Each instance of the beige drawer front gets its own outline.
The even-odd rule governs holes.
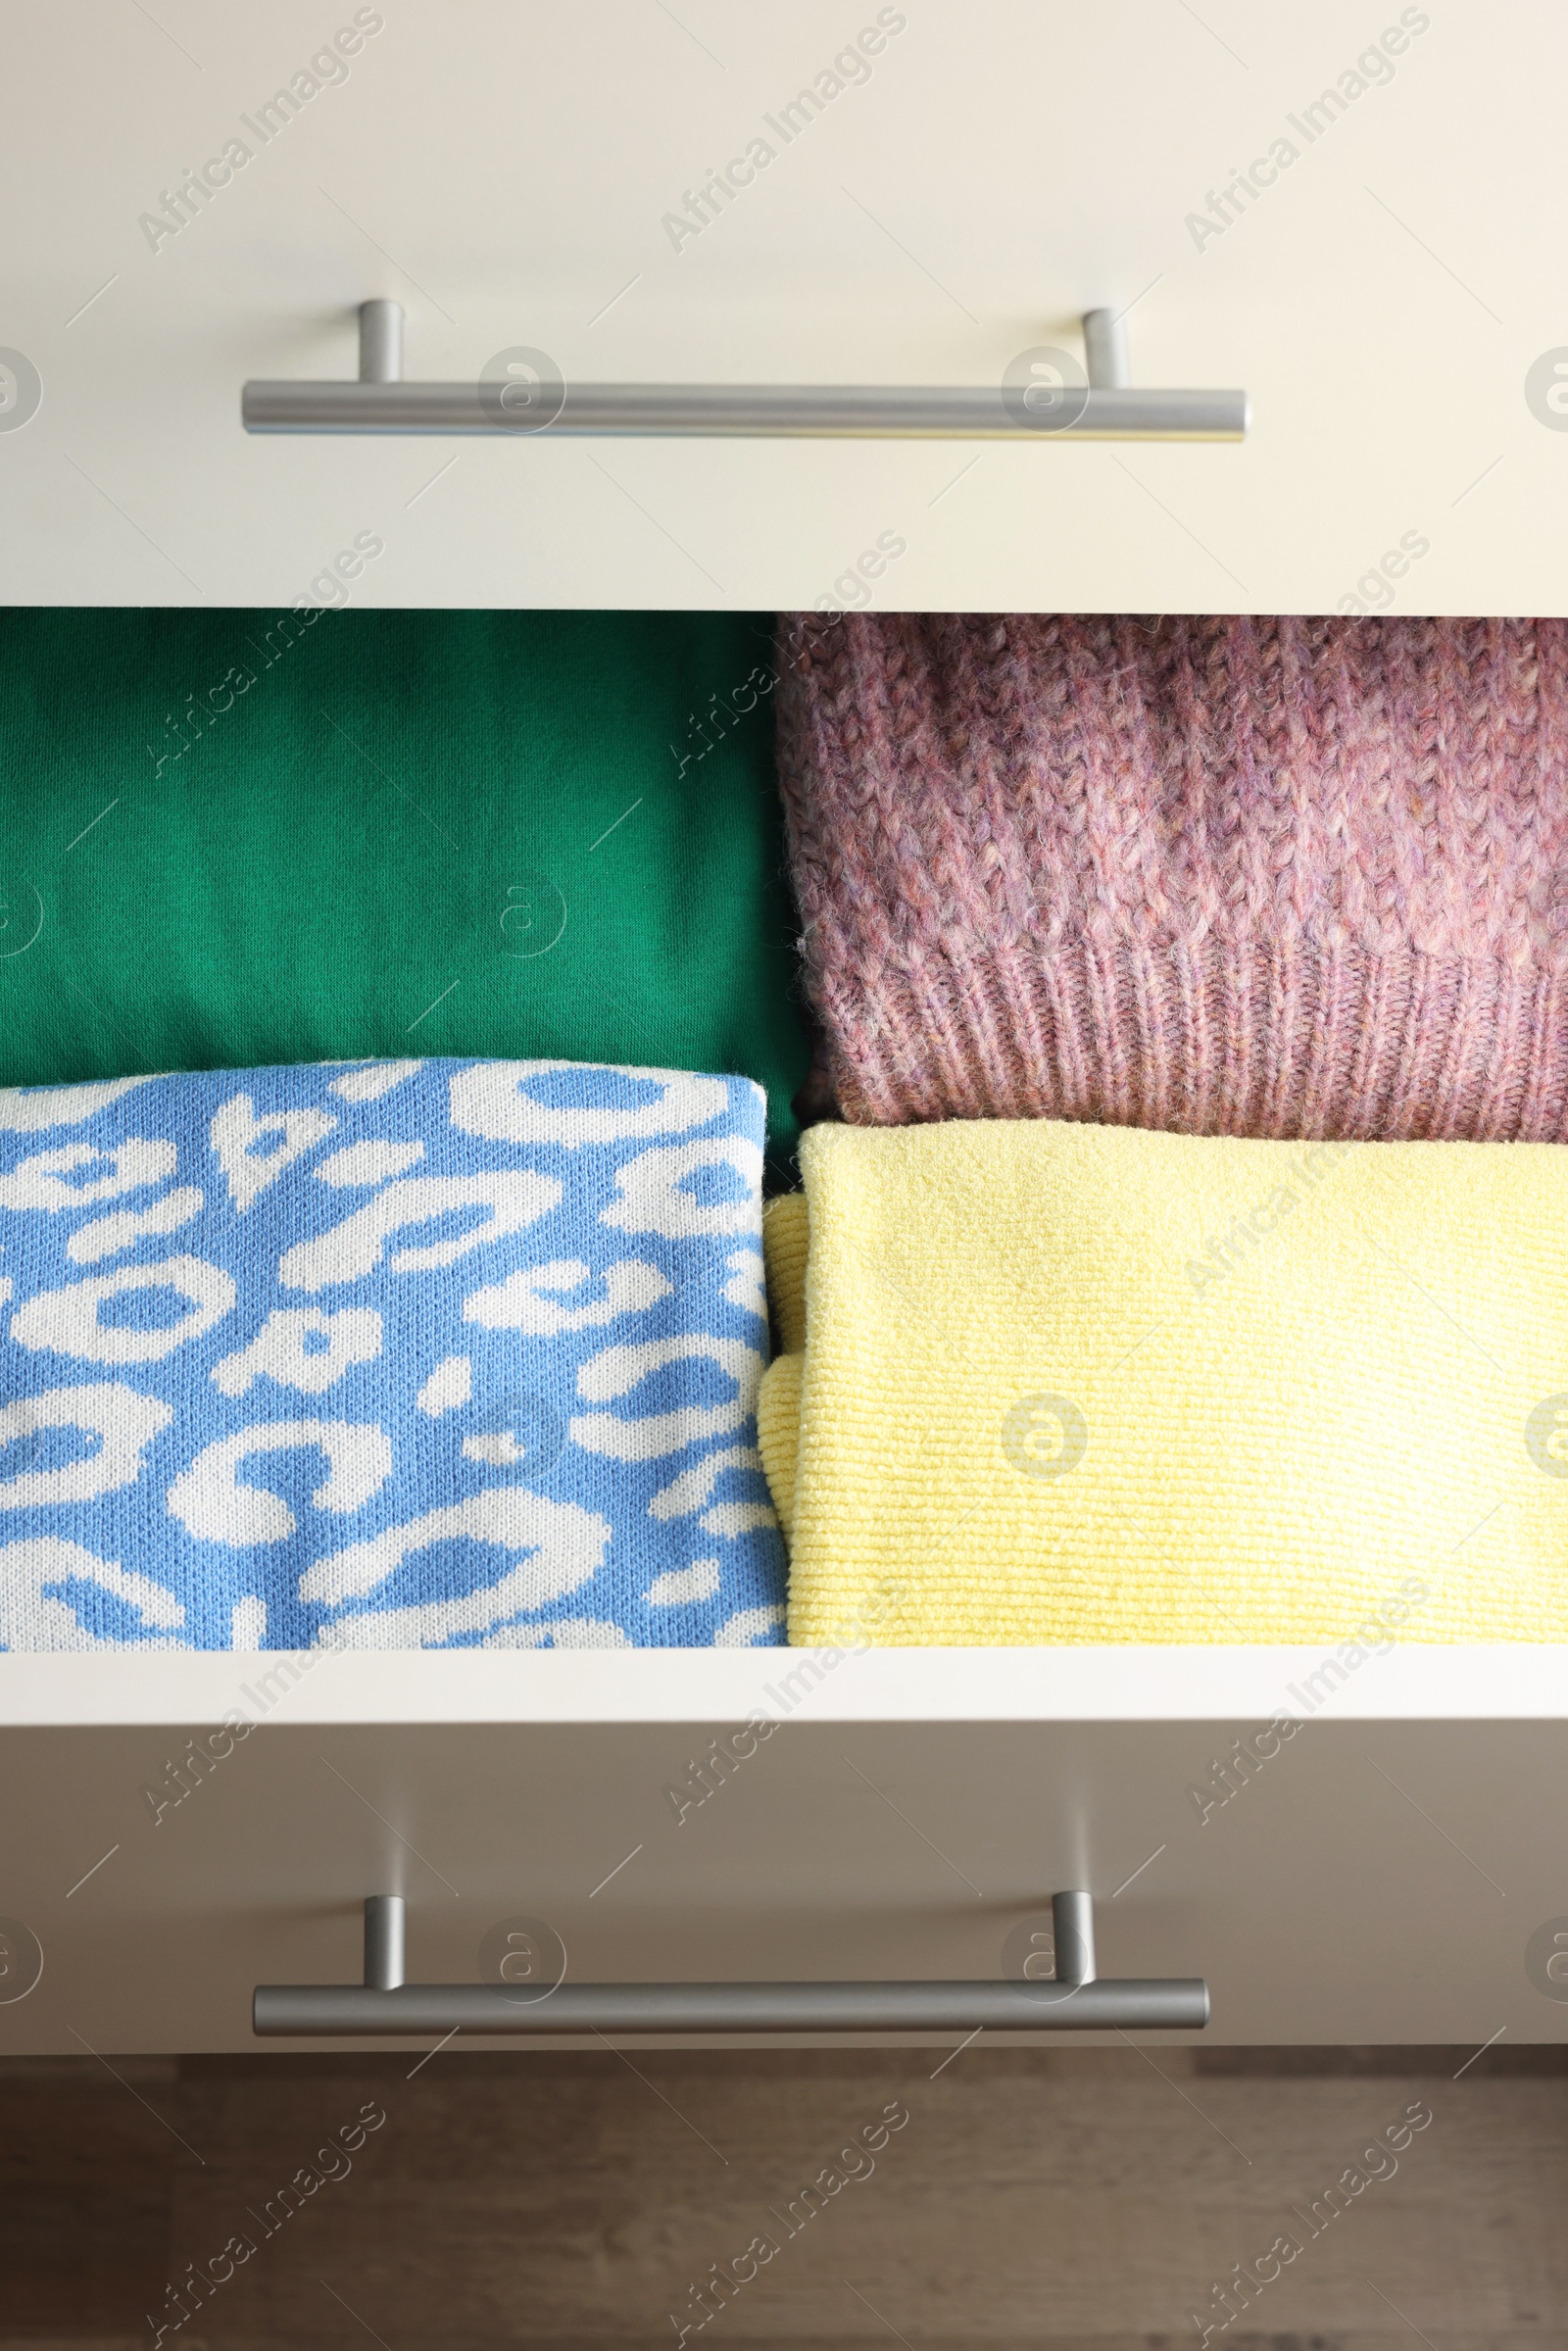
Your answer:
[[[1561,535],[1568,316],[1559,296],[1561,13],[1546,0],[1323,12],[1220,0],[1199,12],[1130,0],[924,0],[908,7],[808,0],[783,11],[707,0],[676,13],[608,0],[586,39],[576,14],[527,0],[344,10],[349,57],[306,0],[227,15],[172,0],[157,22],[113,0],[81,0],[72,19],[91,70],[71,84],[72,142],[91,167],[60,173],[57,104],[21,107],[9,134],[14,262],[4,334],[42,386],[37,414],[0,438],[4,597],[27,602],[1043,610],[1479,612],[1568,612]],[[1125,310],[1134,386],[1245,387],[1255,418],[1246,446],[830,440],[247,439],[239,424],[245,379],[353,376],[355,306],[370,297],[405,305],[408,375],[464,385],[526,346],[572,381],[998,387],[1010,364],[1045,346],[1078,357],[1085,311]],[[59,32],[43,9],[14,24],[9,57],[16,88],[59,93]]]
[[[1298,1651],[893,1651],[825,1660],[804,1651],[324,1658],[298,1676],[284,1663],[220,1656],[0,1658],[0,1751],[8,1799],[0,1914],[30,1931],[45,1961],[35,1987],[0,2006],[0,2051],[247,2049],[254,1984],[357,1982],[364,1896],[406,1895],[411,1980],[477,1982],[484,1935],[522,1915],[560,1935],[575,1982],[997,1977],[1015,1967],[1055,1888],[1081,1885],[1097,1897],[1101,1972],[1117,1977],[1205,1976],[1213,1997],[1209,2039],[1242,2043],[1553,2040],[1568,2036],[1568,1886],[1552,1822],[1568,1769],[1561,1650],[1404,1648],[1339,1677]]]

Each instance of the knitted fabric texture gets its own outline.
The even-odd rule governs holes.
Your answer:
[[[1180,1137],[1085,1123],[953,1121],[886,1131],[819,1124],[802,1142],[808,1236],[802,1288],[800,1204],[775,1202],[763,1237],[782,1353],[764,1375],[758,1415],[761,1451],[790,1539],[790,1641],[841,1645],[853,1635],[889,1644],[1324,1643],[1352,1667],[1395,1636],[1426,1642],[1568,1640],[1568,1261],[1555,1242],[1568,1212],[1568,1155],[1550,1146],[1272,1142]]]
[[[784,1553],[755,1447],[754,1400],[767,1353],[760,1242],[763,1096],[749,1080],[560,1063],[431,1059],[135,1078],[0,1096],[0,1649],[742,1645],[782,1641]]]
[[[826,1029],[841,1116],[862,1125],[964,1117],[1060,1117],[1208,1135],[1568,1140],[1568,621],[1539,620],[856,615],[795,618],[781,635],[780,763],[808,983]]]

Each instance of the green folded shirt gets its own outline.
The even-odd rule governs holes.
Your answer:
[[[808,1069],[773,776],[769,616],[589,612],[24,610],[0,612],[0,1085],[29,1085],[154,1071],[414,1053],[582,1059],[752,1075],[768,1093],[771,1156],[785,1158],[796,1141],[790,1101]]]

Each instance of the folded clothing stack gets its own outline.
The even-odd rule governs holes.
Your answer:
[[[760,1246],[763,1094],[751,1080],[558,1061],[403,1060],[133,1078],[0,1094],[0,1641],[7,1649],[687,1645],[781,1641],[784,1555],[756,1452],[754,1404],[767,1349]]]
[[[1568,1172],[1553,1146],[1275,1142],[1194,1138],[1075,1123],[953,1121],[888,1130],[820,1124],[802,1143],[806,1192],[771,1203],[765,1237],[781,1354],[764,1376],[759,1414],[761,1450],[791,1547],[790,1639],[799,1643],[1323,1643],[1356,1650],[1404,1635],[1424,1641],[1568,1641],[1568,1263],[1558,1248]]]
[[[808,972],[843,1117],[854,1123],[1046,1116],[1214,1135],[1563,1141],[1568,1135],[1568,623],[1562,620],[858,615],[791,618],[780,641],[779,759]]]
[[[771,621],[762,614],[326,611],[310,602],[292,612],[13,610],[0,618],[0,1085],[29,1086],[148,1072],[403,1054],[517,1055],[745,1072],[766,1088],[779,1173],[795,1140],[790,1104],[810,1057],[798,1004],[771,749]]]

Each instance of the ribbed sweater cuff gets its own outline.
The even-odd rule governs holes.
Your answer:
[[[1477,1140],[1568,1139],[1568,992],[1563,973],[1335,943],[1151,945],[1069,940],[1051,950],[982,950],[968,937],[956,960],[925,943],[916,968],[886,961],[872,974],[849,942],[824,946],[816,977],[843,1115],[855,1123],[891,1124],[950,1117],[1053,1117],[1207,1134],[1404,1139],[1460,1134]]]

